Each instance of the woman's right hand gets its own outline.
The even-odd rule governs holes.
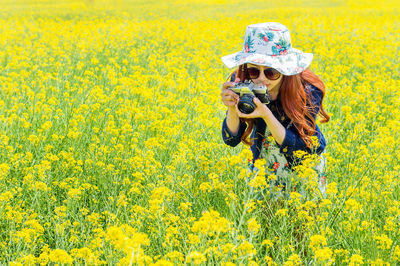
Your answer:
[[[230,108],[235,107],[239,100],[239,96],[236,93],[229,89],[229,88],[234,86],[237,83],[233,82],[227,82],[223,83],[221,95],[221,99],[225,106],[229,107]]]

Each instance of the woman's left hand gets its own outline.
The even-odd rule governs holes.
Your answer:
[[[269,109],[265,104],[261,103],[261,102],[256,96],[255,98],[254,96],[253,101],[256,105],[256,109],[253,112],[249,114],[245,114],[239,111],[237,104],[235,105],[236,111],[239,117],[242,118],[265,118],[270,110]]]

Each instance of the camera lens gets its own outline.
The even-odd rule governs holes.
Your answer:
[[[245,96],[241,97],[238,103],[238,108],[241,112],[245,114],[249,114],[253,112],[255,110],[256,106],[254,102],[253,101],[254,96],[252,95],[243,95]]]

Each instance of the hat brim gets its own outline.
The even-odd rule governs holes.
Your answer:
[[[238,52],[233,54],[222,57],[221,59],[228,68],[232,68],[246,63],[250,63],[258,65],[268,66],[273,68],[277,70],[284,75],[294,75],[300,73],[306,69],[311,64],[313,57],[313,53],[304,53],[298,49],[292,48],[288,54],[272,56],[268,55],[253,53]]]

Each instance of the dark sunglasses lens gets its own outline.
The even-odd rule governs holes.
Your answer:
[[[267,78],[271,80],[275,80],[279,78],[280,77],[280,73],[276,70],[272,68],[267,68],[269,69],[264,70],[264,73]]]
[[[251,67],[253,68],[248,68],[248,71],[250,78],[254,79],[258,78],[258,77],[260,73],[259,69],[257,68],[255,68]]]

